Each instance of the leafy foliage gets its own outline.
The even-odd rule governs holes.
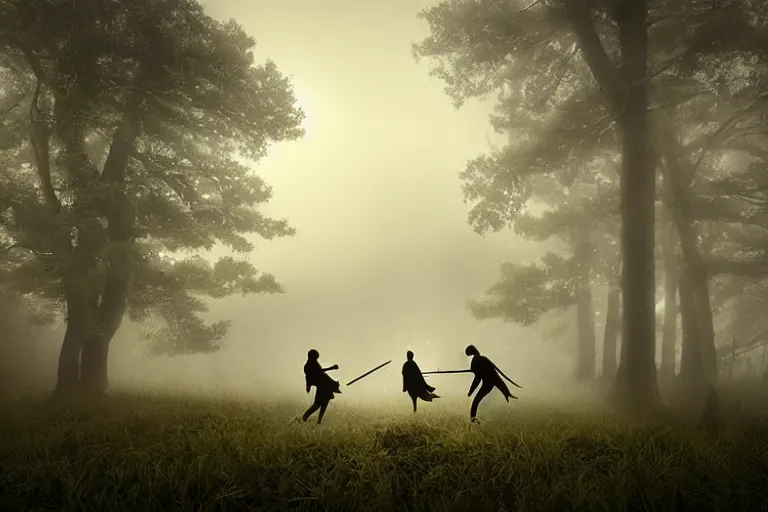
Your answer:
[[[549,253],[542,258],[542,265],[503,263],[500,270],[501,277],[498,282],[489,289],[484,300],[470,302],[471,311],[477,319],[497,318],[527,326],[536,323],[543,314],[555,309],[564,309],[575,303],[575,273],[574,262],[554,253]]]
[[[447,93],[458,106],[468,99],[496,93],[498,101],[490,124],[511,137],[507,146],[469,162],[460,175],[473,229],[479,233],[513,227],[519,235],[542,241],[554,236],[574,248],[569,238],[587,224],[603,239],[596,239],[595,277],[604,281],[617,277],[618,202],[617,172],[620,149],[615,126],[589,70],[582,59],[562,2],[510,2],[450,0],[422,12],[432,34],[413,46],[417,57],[430,59],[432,74],[444,80]],[[744,218],[746,211],[724,196],[721,181],[733,182],[735,171],[723,160],[736,142],[744,148],[743,135],[756,131],[756,124],[765,119],[766,52],[766,6],[754,1],[724,3],[706,0],[681,6],[672,1],[653,2],[649,14],[652,111],[663,112],[680,139],[695,199],[695,216],[700,219],[701,247],[706,253],[747,252],[749,236],[739,228],[723,228],[728,213]],[[513,319],[535,318],[539,315],[502,311],[504,305],[514,308],[535,302],[527,293],[542,294],[542,303],[547,303],[544,280],[554,275],[544,263],[535,272],[528,266],[505,266],[499,286],[488,293],[497,300],[495,309],[486,300],[484,309],[473,308],[476,314]],[[615,24],[603,9],[594,9],[593,22],[610,59],[618,53]],[[760,189],[753,177],[742,179],[737,187],[743,195]],[[545,214],[533,216],[528,210],[532,202],[549,208]],[[525,275],[518,290],[509,286],[516,271]],[[521,285],[534,275],[543,282],[538,286]],[[501,289],[518,297],[500,297]]]
[[[282,291],[272,275],[259,273],[247,259],[228,256],[213,264],[188,253],[223,246],[244,256],[253,249],[253,236],[269,239],[295,234],[286,221],[267,218],[257,208],[271,198],[271,190],[246,164],[263,156],[271,142],[300,138],[303,113],[296,107],[290,83],[270,61],[255,66],[252,40],[235,21],[222,23],[209,18],[196,0],[153,0],[149,2],[27,1],[1,1],[0,73],[3,78],[0,106],[5,115],[0,123],[0,240],[15,257],[1,268],[0,279],[18,293],[35,293],[62,304],[66,300],[64,283],[76,268],[84,269],[80,282],[98,302],[97,311],[105,310],[109,297],[120,294],[119,282],[130,275],[124,296],[125,308],[133,319],[160,318],[165,321],[163,352],[215,350],[226,331],[226,322],[206,326],[199,315],[206,310],[205,298],[218,298],[237,293],[276,293]]]
[[[510,133],[510,145],[469,162],[460,174],[466,202],[470,203],[469,222],[478,234],[511,227],[519,234],[540,242],[556,236],[573,256],[567,257],[548,255],[539,266],[503,264],[500,282],[489,290],[485,300],[473,303],[472,312],[478,318],[498,317],[528,325],[549,309],[565,307],[573,302],[573,273],[581,266],[574,259],[577,240],[588,230],[589,259],[602,269],[595,275],[614,281],[617,245],[611,238],[617,231],[615,169],[616,162],[615,135],[610,119],[602,112],[598,94],[587,87],[590,82],[589,70],[575,55],[575,40],[561,11],[537,8],[525,9],[523,3],[473,2],[445,2],[423,13],[433,34],[413,48],[416,55],[433,61],[433,73],[446,81],[448,93],[459,106],[465,99],[496,92],[499,100],[490,122],[497,131]],[[531,214],[530,202],[546,205],[544,214]]]

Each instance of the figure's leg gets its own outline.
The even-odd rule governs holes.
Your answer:
[[[316,402],[314,402],[307,410],[303,415],[302,418],[303,421],[306,422],[310,416],[320,408],[320,404]]]
[[[492,384],[483,382],[481,386],[474,398],[472,404],[471,403],[470,419],[474,420],[477,414],[477,410],[480,403],[492,390],[494,386]]]
[[[325,402],[319,406],[319,409],[318,424],[321,424],[323,418],[329,404],[329,402]]]
[[[413,405],[413,412],[416,413],[417,411],[417,401],[418,397],[414,396],[411,396],[412,401]]]

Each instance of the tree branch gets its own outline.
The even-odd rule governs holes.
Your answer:
[[[107,233],[109,244],[104,290],[98,309],[102,327],[105,331],[105,335],[111,338],[120,326],[124,315],[130,279],[132,272],[132,251],[126,246],[131,242],[135,217],[134,208],[125,195],[125,175],[128,162],[134,150],[135,142],[141,132],[141,107],[146,97],[145,88],[135,87],[126,102],[122,122],[114,134],[101,177],[102,182],[110,185],[110,200],[106,208],[108,222]],[[136,85],[141,85],[145,77],[145,72],[140,70]]]
[[[715,149],[715,144],[719,138],[738,123],[742,119],[752,113],[755,106],[768,98],[768,93],[761,93],[758,97],[743,108],[737,111],[727,119],[712,133],[701,137],[695,141],[688,144],[683,149],[686,154],[692,154],[696,151],[701,151],[692,169],[694,174],[707,154]]]
[[[646,24],[646,28],[650,28],[657,24],[667,20],[684,18],[689,22],[697,18],[704,17],[716,11],[737,5],[740,2],[724,2],[724,3],[713,6],[696,13],[684,13],[684,12],[665,15],[661,15],[648,21]]]
[[[586,0],[568,0],[566,4],[566,11],[579,41],[583,56],[599,86],[608,99],[612,109],[618,112],[622,110],[624,93],[617,69],[612,63],[598,35],[593,22],[589,5]]]
[[[44,119],[41,118],[38,105],[42,84],[42,80],[38,77],[35,89],[30,102],[30,107],[29,114],[31,127],[30,134],[30,142],[32,146],[35,157],[38,174],[46,201],[56,214],[60,213],[62,209],[62,205],[52,184],[50,165],[50,130]]]
[[[734,260],[716,259],[712,259],[706,262],[706,265],[710,276],[726,274],[745,276],[768,276],[768,259],[764,258],[738,261]]]

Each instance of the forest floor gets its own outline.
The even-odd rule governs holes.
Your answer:
[[[169,510],[346,510],[351,511],[444,510],[471,511],[494,510],[556,511],[579,510],[764,510],[768,476],[768,423],[752,421],[714,433],[694,428],[635,421],[607,414],[575,413],[518,408],[497,412],[481,425],[469,425],[465,415],[398,414],[394,418],[332,405],[322,426],[286,421],[298,411],[294,404],[260,405],[234,401],[155,396],[117,395],[97,407],[67,407],[29,403],[0,407],[0,510],[112,511]]]

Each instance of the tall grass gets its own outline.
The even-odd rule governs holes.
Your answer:
[[[188,511],[207,510],[347,510],[351,511],[442,510],[472,511],[491,510],[559,511],[574,510],[765,510],[768,485],[768,429],[758,424],[735,427],[717,435],[694,429],[634,421],[597,413],[564,413],[553,410],[505,409],[480,426],[470,426],[463,414],[409,414],[407,405],[393,417],[333,405],[323,425],[287,422],[302,406],[287,404],[258,404],[173,397],[122,395],[99,406],[60,408],[31,402],[0,410],[0,510]]]

